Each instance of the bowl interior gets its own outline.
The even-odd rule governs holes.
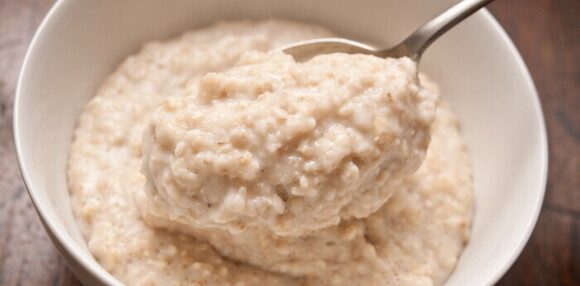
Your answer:
[[[281,1],[257,0],[238,1],[216,0],[212,1],[172,0],[85,1],[63,0],[57,3],[43,23],[30,47],[21,76],[15,103],[15,135],[22,171],[33,200],[50,233],[73,269],[83,269],[87,272],[75,271],[86,284],[119,284],[116,280],[104,271],[91,256],[74,220],[70,206],[66,177],[66,168],[69,144],[77,117],[97,86],[124,57],[137,51],[144,41],[175,36],[185,30],[203,26],[224,19],[280,17],[322,24],[347,37],[372,42],[386,47],[398,42],[422,23],[451,5],[454,1],[409,0],[405,1],[366,0],[362,1],[334,0],[311,1],[307,0]],[[464,137],[467,142],[474,170],[476,207],[471,239],[447,285],[481,285],[494,283],[508,268],[520,252],[534,226],[542,202],[546,178],[547,152],[545,129],[537,95],[526,68],[511,42],[489,13],[482,11],[470,18],[436,42],[424,56],[421,68],[441,85],[443,97],[459,115]]]

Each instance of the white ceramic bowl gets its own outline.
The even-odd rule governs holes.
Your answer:
[[[122,1],[74,0],[60,0],[42,22],[29,49],[20,78],[15,101],[14,122],[15,138],[22,172],[31,197],[53,241],[77,276],[87,285],[120,284],[117,280],[100,267],[89,252],[76,224],[71,210],[65,172],[69,146],[77,117],[99,83],[126,56],[137,51],[144,41],[174,36],[187,29],[200,27],[221,19],[282,17],[319,23],[353,39],[366,40],[386,47],[397,42],[425,21],[451,5],[453,0],[416,0],[410,1],[388,0],[294,0],[290,1],[248,0],[241,1],[219,0],[208,1],[198,0],[126,0]],[[487,11],[481,11],[436,42],[424,56],[421,68],[441,84],[445,99],[459,115],[474,166],[476,211],[471,239],[447,285],[488,285],[497,281],[520,253],[534,227],[542,203],[547,173],[547,140],[541,108],[533,83],[519,54],[503,30]]]

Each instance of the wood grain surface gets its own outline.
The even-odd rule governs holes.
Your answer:
[[[540,94],[549,134],[550,152],[550,164],[548,184],[545,202],[537,225],[530,241],[517,261],[497,285],[580,285],[580,72],[580,0],[497,0],[489,8],[509,34],[520,51],[530,70]],[[19,285],[81,285],[68,269],[49,240],[26,193],[19,171],[13,143],[12,126],[12,104],[18,75],[26,49],[38,25],[54,1],[50,0],[0,0],[0,285],[12,286]]]

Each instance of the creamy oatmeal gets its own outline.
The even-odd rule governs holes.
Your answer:
[[[147,43],[139,53],[126,59],[98,90],[81,115],[71,149],[68,174],[74,210],[91,251],[104,268],[128,285],[440,285],[451,272],[468,237],[472,206],[472,188],[469,161],[454,115],[443,105],[437,106],[437,88],[421,89],[417,82],[415,64],[408,59],[379,59],[371,56],[335,54],[317,57],[305,63],[295,63],[291,57],[278,52],[260,53],[296,41],[333,35],[321,27],[284,21],[240,22],[223,23],[187,33],[171,41]]]
[[[223,73],[212,73],[190,83],[182,94],[168,99],[153,115],[151,124],[145,133],[143,170],[147,179],[146,190],[138,201],[145,215],[175,219],[194,228],[221,229],[237,234],[254,227],[262,227],[282,236],[298,236],[339,223],[341,218],[364,217],[377,210],[390,197],[394,183],[416,171],[422,161],[429,142],[429,130],[435,116],[436,94],[418,87],[415,64],[411,59],[383,59],[372,56],[337,54],[319,56],[305,63],[296,63],[292,57],[281,52],[274,53],[252,52],[244,55],[235,67]],[[367,191],[370,187],[379,191]]]

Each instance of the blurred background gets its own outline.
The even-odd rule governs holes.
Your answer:
[[[497,0],[488,7],[510,36],[522,55],[529,68],[541,98],[549,135],[550,161],[547,191],[542,211],[533,235],[519,258],[497,285],[580,285],[580,0]],[[21,179],[14,148],[12,132],[12,104],[18,75],[26,50],[35,30],[55,0],[0,0],[0,285],[60,285],[81,285],[67,268],[46,234],[27,194]]]

